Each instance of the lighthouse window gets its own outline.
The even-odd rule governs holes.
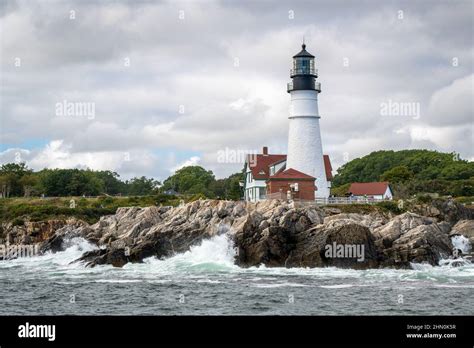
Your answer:
[[[310,58],[296,58],[294,61],[294,67],[295,73],[300,74],[310,74],[313,68],[314,64],[313,60]]]

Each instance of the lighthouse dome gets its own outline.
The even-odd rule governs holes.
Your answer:
[[[303,42],[302,46],[302,50],[297,54],[293,56],[293,58],[304,57],[314,58],[314,56],[307,51],[306,50],[306,46]]]

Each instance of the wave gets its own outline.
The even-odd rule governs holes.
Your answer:
[[[54,264],[64,266],[69,265],[73,261],[77,260],[83,253],[97,249],[97,247],[93,244],[81,237],[74,237],[64,241],[63,246],[66,250],[54,253],[50,251],[43,254],[30,257],[24,257],[18,258],[4,262],[0,262],[0,267],[7,266],[17,266],[22,265],[26,266],[31,265],[35,265]]]
[[[320,286],[321,288],[334,289],[349,288],[355,286],[352,284],[339,284],[335,285],[322,285]]]
[[[240,269],[234,264],[234,260],[236,253],[231,238],[225,234],[221,234],[203,241],[198,245],[192,246],[189,251],[175,255],[169,258],[161,260],[154,257],[147,258],[143,260],[143,264],[126,264],[123,269],[137,269],[141,271],[148,271],[152,273],[170,274],[179,273],[214,273],[225,272]]]
[[[468,238],[462,235],[457,235],[450,238],[454,247],[455,248],[461,250],[462,252],[466,254],[470,252],[472,248]]]
[[[84,264],[71,262],[78,259],[84,252],[93,250],[98,248],[82,238],[76,237],[65,242],[65,251],[27,258],[18,259],[0,263],[0,268],[21,274],[26,277],[37,277],[44,276],[55,281],[89,281],[103,283],[130,283],[143,281],[158,284],[188,282],[195,282],[203,284],[215,284],[242,281],[257,287],[278,287],[311,285],[337,289],[352,286],[362,286],[376,284],[394,284],[415,285],[419,283],[445,284],[458,283],[472,283],[474,276],[474,265],[466,260],[459,266],[459,260],[442,260],[439,266],[434,267],[428,264],[411,264],[412,269],[377,269],[357,270],[332,267],[320,268],[292,268],[260,266],[256,267],[242,268],[234,264],[236,253],[232,240],[227,234],[220,234],[191,247],[189,251],[161,260],[154,257],[145,259],[143,263],[128,263],[122,268],[115,268],[110,265],[100,265],[93,268],[86,268]]]

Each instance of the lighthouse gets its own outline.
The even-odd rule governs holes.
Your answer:
[[[314,61],[315,57],[306,50],[306,45],[303,43],[301,51],[293,57],[293,66],[289,73],[292,80],[287,87],[287,92],[291,95],[289,122],[288,150],[287,157],[286,168],[292,168],[298,171],[312,176],[316,178],[315,182],[316,187],[315,198],[328,198],[330,191],[326,175],[324,162],[320,128],[319,122],[320,118],[318,107],[318,96],[321,91],[321,84],[315,80],[319,76]]]

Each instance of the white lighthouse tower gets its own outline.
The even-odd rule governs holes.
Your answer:
[[[318,95],[321,91],[321,85],[316,80],[318,73],[314,66],[314,56],[305,50],[306,46],[303,42],[301,51],[293,57],[293,67],[290,74],[292,82],[288,83],[287,91],[291,95],[288,149],[286,168],[292,168],[303,173],[310,175],[316,178],[315,184],[316,188],[315,197],[320,198],[325,198],[329,197],[329,188],[325,170],[319,121],[320,117],[318,109]]]

